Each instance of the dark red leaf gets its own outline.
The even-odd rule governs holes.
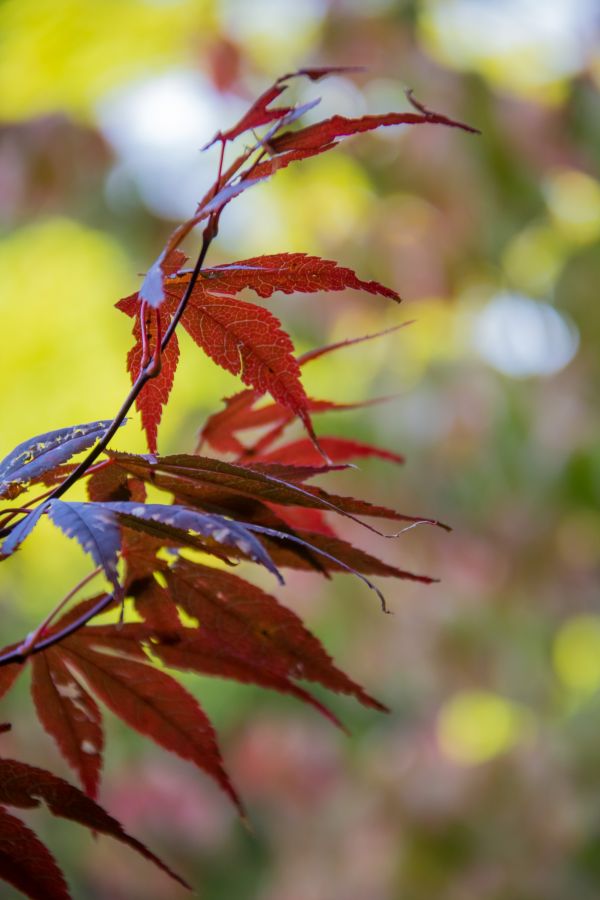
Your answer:
[[[229,573],[180,559],[166,574],[168,584],[175,603],[200,622],[199,641],[208,636],[213,638],[216,646],[223,645],[236,657],[263,672],[287,678],[315,681],[334,691],[353,695],[364,704],[382,710],[382,706],[335,666],[320,643],[303,625],[299,617],[261,589]]]
[[[32,656],[32,694],[38,717],[44,728],[54,739],[67,762],[75,769],[87,793],[93,798],[97,796],[104,743],[101,714],[94,700],[65,665],[58,651],[51,648]]]
[[[221,640],[220,636],[209,631],[180,627],[174,631],[170,629],[166,631],[162,625],[141,625],[136,623],[122,626],[115,642],[115,629],[108,626],[86,628],[79,638],[91,645],[103,646],[112,649],[119,649],[129,654],[142,651],[145,644],[169,667],[250,683],[291,695],[311,705],[338,726],[343,727],[333,713],[303,688],[297,685],[288,677],[244,657],[242,653]],[[163,597],[174,608],[173,600],[166,593]]]
[[[359,118],[350,118],[338,115],[298,130],[285,133],[272,139],[269,145],[272,150],[277,153],[318,148],[328,145],[339,138],[394,125],[417,124],[438,124],[458,128],[471,133],[478,133],[477,129],[440,114],[427,110],[419,105],[419,112],[390,113],[379,115],[366,115]]]
[[[165,664],[170,667],[238,681],[247,684],[253,684],[293,696],[315,708],[338,727],[343,727],[338,719],[329,709],[306,690],[293,682],[289,677],[270,671],[267,666],[261,666],[246,659],[239,653],[203,631],[193,631],[187,628],[188,634],[176,642],[158,643],[153,647],[154,651]]]
[[[53,856],[47,848],[31,830],[18,818],[8,813],[4,808],[0,806],[0,877],[32,900],[70,900],[70,895],[64,877]]]
[[[317,550],[321,550],[328,554],[330,558],[324,557],[322,563],[328,572],[344,572],[349,567],[363,574],[385,577],[393,577],[427,584],[434,583],[437,579],[403,570],[382,561],[334,535],[298,529],[296,534]],[[266,537],[265,541],[271,556],[281,568],[305,569],[313,568],[304,556],[298,552],[292,541],[276,540]]]
[[[87,481],[87,492],[90,500],[96,502],[106,502],[133,501],[139,503],[144,503],[146,496],[146,491],[143,482],[130,477],[110,461],[106,461],[99,469],[91,474]]]
[[[151,483],[156,487],[184,497],[194,498],[200,504],[203,497],[220,497],[222,504],[229,493],[234,506],[236,494],[287,506],[300,506],[339,513],[359,522],[363,527],[380,534],[376,529],[355,517],[360,516],[378,517],[396,521],[421,522],[447,528],[436,520],[402,514],[388,508],[353,498],[330,494],[318,487],[292,483],[252,468],[196,455],[182,454],[164,457],[155,461],[142,457],[124,454],[111,453],[112,458],[128,472]]]
[[[294,150],[284,153],[279,153],[273,156],[269,159],[263,160],[257,163],[252,170],[254,177],[258,179],[265,179],[270,177],[278,171],[288,167],[291,163],[303,160],[335,148],[337,143],[333,142],[317,147]]]
[[[224,770],[213,727],[195,699],[174,679],[150,665],[93,650],[75,635],[61,644],[61,651],[77,668],[100,699],[117,715],[138,732],[151,738],[166,749],[193,763],[210,775],[241,810],[240,801]]]
[[[100,593],[91,597],[83,599],[62,614],[59,618],[55,620],[51,628],[47,629],[49,634],[54,634],[73,623],[107,599],[109,595],[106,593]],[[119,605],[119,601],[113,599],[112,603],[105,606],[103,610],[109,610]]]
[[[14,663],[0,667],[0,698],[4,696],[12,687],[16,679],[23,670],[23,665],[21,664]],[[3,653],[16,648],[16,645],[12,645],[4,649]]]
[[[9,759],[0,759],[0,804],[29,809],[37,808],[43,800],[52,814],[77,822],[96,832],[110,835],[133,849],[152,862],[185,887],[190,887],[140,842],[125,832],[120,824],[92,799],[71,784],[47,771],[24,763]]]
[[[169,593],[157,583],[153,576],[149,576],[136,582],[133,587],[132,592],[137,613],[142,616],[146,624],[162,634],[172,634],[177,632],[181,629],[182,625],[177,609]]]

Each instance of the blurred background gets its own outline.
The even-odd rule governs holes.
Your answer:
[[[113,309],[113,302],[134,290],[176,221],[190,214],[212,179],[218,152],[197,150],[277,76],[301,65],[365,65],[367,72],[294,87],[297,99],[323,98],[320,115],[406,110],[405,87],[429,106],[481,128],[481,138],[435,127],[385,129],[282,173],[229,206],[211,262],[282,250],[307,251],[335,259],[399,289],[404,305],[356,294],[275,297],[269,304],[302,349],[415,319],[408,329],[319,360],[304,371],[310,395],[350,402],[394,393],[394,402],[317,419],[318,430],[375,442],[407,456],[405,468],[370,461],[328,482],[337,489],[451,523],[452,534],[418,528],[391,543],[350,527],[345,534],[382,558],[442,579],[432,586],[382,581],[393,617],[382,616],[373,596],[349,576],[325,585],[311,575],[291,575],[279,596],[314,628],[341,666],[393,709],[386,718],[336,696],[329,702],[351,731],[350,739],[294,701],[238,685],[194,677],[183,679],[217,723],[228,768],[249,807],[252,832],[245,830],[218,790],[193,769],[111,720],[102,803],[193,883],[204,900],[580,900],[600,897],[600,421],[597,398],[600,376],[600,180],[600,9],[592,0],[178,0],[4,0],[0,5],[0,303],[2,327],[0,457],[20,441],[48,429],[112,416],[129,386],[124,366],[131,323]],[[102,900],[176,899],[185,895],[125,849],[38,812],[27,816],[62,861],[76,897]],[[80,552],[42,525],[23,550],[0,570],[2,644],[17,640],[89,567]],[[238,384],[184,340],[182,364],[159,437],[161,452],[192,448],[201,423]],[[34,717],[25,677],[3,704],[1,719],[14,721],[13,733],[2,737],[2,752],[68,774]],[[144,449],[136,417],[119,436],[118,447]]]

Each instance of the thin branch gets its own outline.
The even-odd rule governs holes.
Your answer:
[[[114,594],[110,593],[103,596],[94,606],[68,625],[35,644],[29,651],[24,653],[22,649],[22,644],[16,648],[0,656],[0,667],[15,663],[22,664],[27,660],[28,656],[38,653],[60,642],[77,631],[98,615],[107,609],[115,600]]]
[[[64,608],[77,593],[99,574],[103,571],[103,567],[99,566],[77,583],[53,609],[33,632],[31,632],[18,648],[22,653],[25,658],[30,655],[38,644],[40,639],[47,630],[53,620]]]
[[[104,435],[83,460],[62,483],[52,490],[48,496],[49,499],[55,499],[60,497],[85,474],[101,453],[106,449],[112,438],[123,423],[127,415],[146,383],[158,374],[159,370],[152,359],[135,381],[116,415]],[[204,231],[201,249],[189,283],[161,342],[161,354],[166,349],[179,322],[186,308],[199,276],[210,245],[216,234],[216,228],[212,216]],[[0,538],[7,536],[14,526],[8,526],[0,531]]]

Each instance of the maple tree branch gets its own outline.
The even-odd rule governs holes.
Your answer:
[[[30,655],[38,644],[40,639],[49,627],[52,621],[62,610],[73,597],[102,571],[102,566],[99,566],[79,581],[61,600],[37,627],[22,643],[18,648],[23,654],[25,658]]]
[[[16,648],[0,656],[0,668],[12,664],[22,664],[26,662],[29,656],[43,651],[60,642],[77,631],[98,615],[108,608],[115,600],[114,592],[102,596],[97,604],[60,630],[39,641],[31,647],[24,646],[25,642],[20,643]],[[81,582],[76,588],[82,587]],[[54,609],[51,615],[56,614]]]
[[[83,477],[98,457],[107,447],[113,437],[125,420],[128,413],[146,383],[159,374],[159,368],[152,359],[135,381],[106,432],[85,458],[70,474],[65,480],[50,492],[47,499],[55,499],[60,497],[82,477]],[[203,233],[202,244],[191,278],[160,344],[161,353],[165,351],[186,308],[199,276],[209,248],[217,233],[217,224],[218,216],[211,216]],[[0,538],[6,537],[13,529],[14,525],[0,529]]]
[[[50,493],[48,499],[58,498],[63,494],[87,472],[100,454],[106,449],[111,439],[122,424],[137,397],[147,382],[158,375],[161,367],[156,363],[168,345],[183,314],[199,277],[209,248],[217,233],[219,213],[211,216],[203,232],[202,243],[195,266],[185,292],[160,343],[160,355],[158,340],[155,354],[135,381],[112,422],[100,441],[93,447],[86,457],[68,477]],[[114,599],[114,594],[107,594],[99,603],[68,626],[43,640],[34,642],[30,647],[26,638],[17,648],[0,657],[0,667],[15,663],[24,663],[29,655],[39,652],[57,643],[86,625],[89,621],[109,606]],[[46,625],[71,596],[72,591],[49,615],[33,634],[38,637]],[[10,533],[14,526],[10,526],[0,531],[0,538]],[[33,510],[27,510],[28,515]],[[84,585],[80,584],[77,589]]]

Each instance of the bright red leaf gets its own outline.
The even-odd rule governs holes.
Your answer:
[[[281,253],[250,258],[215,268],[204,269],[202,286],[206,291],[235,294],[246,288],[250,288],[261,298],[270,298],[275,291],[287,294],[338,291],[350,288],[384,296],[399,301],[398,293],[374,281],[363,281],[350,269],[339,265],[333,261],[301,253]],[[167,287],[180,284],[184,285],[189,281],[190,272],[179,274],[168,280]]]

